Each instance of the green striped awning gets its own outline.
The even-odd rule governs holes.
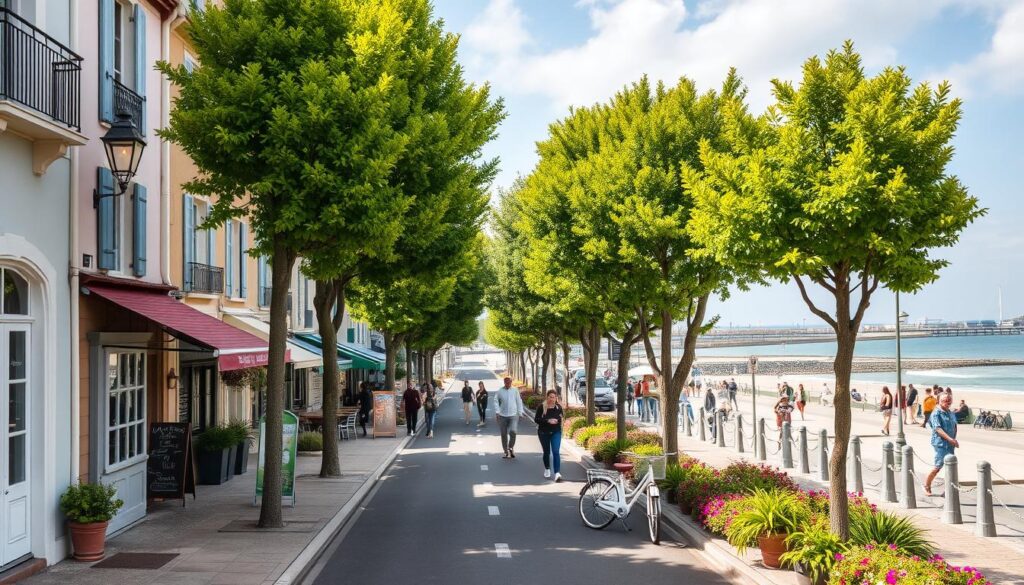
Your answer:
[[[337,345],[338,354],[352,361],[352,369],[358,369],[380,371],[385,369],[386,358],[384,354],[376,352],[369,348],[339,341]],[[307,333],[295,334],[295,337],[313,345],[318,348],[322,348],[322,338],[317,334]]]

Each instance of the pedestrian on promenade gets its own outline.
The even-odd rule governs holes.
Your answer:
[[[734,409],[738,411],[739,408],[737,398],[738,386],[735,380],[735,378],[731,378],[728,384],[729,398]]]
[[[879,406],[879,410],[882,414],[883,420],[883,426],[880,432],[887,437],[890,433],[890,426],[892,414],[893,402],[893,397],[888,387],[883,385],[882,392],[882,397]]]
[[[830,387],[829,387],[828,383],[823,383],[823,388],[822,393],[820,397],[820,404],[824,406],[834,406],[834,394]]]
[[[907,390],[906,385],[901,385],[897,395],[897,401],[899,409],[899,415],[903,422],[907,423]]]
[[[435,424],[437,409],[436,388],[430,383],[425,383],[422,388],[422,402],[425,415],[426,437],[432,439]]]
[[[931,416],[938,403],[938,399],[933,388],[926,388],[925,392],[925,396],[922,402],[923,420],[920,426],[924,429],[930,422]]]
[[[939,408],[933,412],[930,419],[932,430],[931,443],[935,451],[934,467],[926,478],[924,485],[924,492],[926,496],[932,496],[931,486],[934,479],[944,465],[944,459],[946,455],[954,454],[954,449],[960,446],[957,440],[957,422],[954,413],[949,409],[952,402],[952,397],[944,394],[939,400]],[[955,489],[952,485],[946,489]]]
[[[788,396],[783,395],[777,402],[773,409],[776,415],[777,424],[777,428],[781,431],[784,422],[792,423],[791,414],[794,408],[790,402]]]
[[[793,388],[789,385],[787,381],[783,381],[783,390],[790,404],[791,405],[795,403],[795,393]]]
[[[710,427],[712,438],[715,438],[715,422],[713,414],[715,412],[716,402],[715,397],[713,393],[711,383],[707,387],[704,402],[704,410],[706,414],[707,423]]]
[[[558,401],[558,393],[553,390],[549,390],[546,395],[546,400],[537,408],[534,419],[538,427],[538,434],[543,452],[544,478],[551,478],[553,473],[555,483],[561,481],[560,468],[560,446],[562,435],[563,410]]]
[[[918,424],[916,416],[918,391],[913,384],[910,384],[907,396],[907,404],[909,419],[909,421],[907,416],[903,419],[905,424]]]
[[[964,400],[961,400],[958,409],[954,412],[957,422],[961,424],[966,423],[970,415],[970,410],[968,406]]]
[[[504,454],[502,459],[515,458],[514,449],[516,438],[519,418],[525,411],[520,394],[516,389],[512,388],[512,378],[506,377],[502,388],[498,389],[496,400],[496,418],[501,435],[501,441]]]
[[[807,401],[807,392],[805,389],[803,383],[798,384],[797,395],[797,400],[796,405],[801,417],[801,421],[805,420],[804,414]]]
[[[626,392],[627,414],[633,415],[635,397],[635,393],[634,384],[632,379],[628,379],[627,382]]]
[[[650,382],[645,378],[644,383],[644,391],[647,411],[650,422],[658,423],[659,414],[658,401],[651,393]],[[654,391],[658,391],[657,380],[653,380]]]
[[[363,432],[363,437],[367,436],[366,423],[368,422],[372,406],[372,397],[368,383],[364,381],[359,384],[360,389],[356,398],[359,409],[358,414],[358,419]]]
[[[488,402],[489,394],[483,382],[479,380],[478,385],[478,389],[475,396],[477,408],[480,420],[477,426],[481,427],[485,426],[486,413]]]
[[[464,380],[464,385],[461,391],[461,395],[464,413],[465,425],[469,426],[471,417],[471,406],[473,401],[474,395],[468,379]]]
[[[412,435],[416,428],[418,420],[418,413],[422,404],[420,392],[416,390],[412,382],[409,382],[406,390],[403,394],[402,402],[406,417],[407,435]]]
[[[642,378],[634,385],[634,392],[636,403],[638,416],[643,420],[645,416],[645,386],[646,378]]]
[[[723,420],[728,419],[728,410],[731,406],[729,384],[723,379],[718,385],[718,390],[716,394],[716,401],[718,409],[723,413]]]

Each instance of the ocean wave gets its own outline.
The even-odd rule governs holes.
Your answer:
[[[932,369],[930,370],[906,370],[905,373],[909,375],[926,376],[960,379],[973,379],[987,377],[984,375],[961,373],[952,372],[948,370],[938,369]]]

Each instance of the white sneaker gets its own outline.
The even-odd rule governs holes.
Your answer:
[[[556,473],[554,476],[554,481],[556,482],[560,482],[561,480],[561,475],[560,473]]]
[[[551,472],[549,469],[545,469],[544,472],[544,477],[546,478],[550,478],[551,476]]]

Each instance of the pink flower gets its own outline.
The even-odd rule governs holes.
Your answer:
[[[844,559],[844,555],[838,552],[834,554],[834,557],[836,561],[841,561]]]
[[[896,571],[890,568],[886,575],[886,583],[889,585],[894,585],[898,582]]]

